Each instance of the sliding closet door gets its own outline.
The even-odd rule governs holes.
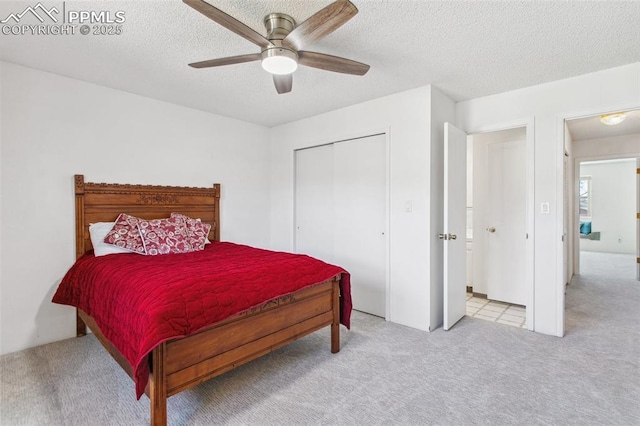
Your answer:
[[[334,220],[333,207],[334,203],[333,166],[333,144],[296,151],[295,156],[296,177],[295,182],[295,224],[296,252],[307,254],[329,263],[334,263],[334,244],[333,240]]]
[[[384,317],[386,309],[386,237],[385,233],[386,217],[386,138],[384,134],[333,144],[334,229],[334,255],[335,263],[343,267],[351,273],[352,296],[354,309]]]

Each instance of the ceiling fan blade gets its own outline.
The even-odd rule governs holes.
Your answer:
[[[205,68],[214,67],[247,62],[256,61],[261,59],[261,53],[257,53],[255,54],[251,54],[222,58],[207,60],[199,62],[191,63],[188,65],[194,68]]]
[[[279,94],[287,93],[291,91],[292,87],[292,74],[278,75],[274,74],[273,79],[276,89]]]
[[[358,9],[349,0],[338,0],[317,12],[298,26],[285,37],[283,43],[297,50],[301,50],[305,45],[309,45],[333,32],[358,13]]]
[[[272,45],[270,41],[254,30],[231,16],[202,0],[183,0],[183,2],[217,23],[250,41],[264,49]]]
[[[334,72],[356,75],[362,76],[366,74],[370,68],[369,65],[348,59],[340,57],[314,52],[302,51],[298,51],[298,63],[306,66]]]

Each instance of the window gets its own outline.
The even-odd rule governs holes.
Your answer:
[[[585,177],[580,177],[579,186],[579,214],[581,218],[587,218],[591,217],[591,198],[592,184],[590,175]]]

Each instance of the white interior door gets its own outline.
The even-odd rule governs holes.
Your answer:
[[[295,224],[296,252],[307,254],[329,263],[334,263],[334,243],[333,238],[334,232],[334,220],[333,207],[334,203],[333,190],[333,145],[327,145],[295,151]]]
[[[386,315],[386,213],[386,136],[382,134],[333,144],[334,163],[333,172],[334,194],[334,261],[351,273],[352,298],[354,309],[382,317]]]
[[[489,196],[487,236],[487,295],[489,299],[524,305],[526,305],[526,277],[525,270],[526,228],[526,169],[525,164],[526,140],[490,144],[488,148],[489,182]]]
[[[449,123],[445,123],[444,158],[444,232],[440,235],[444,242],[444,274],[444,312],[443,326],[444,330],[448,330],[466,314],[466,183],[467,153],[467,134]]]
[[[637,257],[636,276],[638,281],[640,281],[640,162],[640,158],[637,158],[636,161],[636,207],[637,217],[639,220],[636,221],[636,249]]]

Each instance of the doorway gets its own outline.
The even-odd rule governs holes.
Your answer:
[[[528,298],[527,277],[528,199],[527,194],[527,127],[512,128],[470,135],[467,142],[467,316],[518,327],[526,328],[526,307]]]
[[[640,219],[640,161],[636,160],[640,157],[640,112],[636,103],[635,109],[625,108],[615,110],[593,111],[578,116],[562,117],[559,125],[563,132],[560,140],[568,158],[570,171],[563,182],[564,196],[570,198],[571,204],[563,210],[562,220],[569,223],[568,238],[564,243],[569,245],[563,259],[564,265],[569,271],[569,279],[559,283],[558,290],[564,294],[566,285],[589,283],[611,283],[615,281],[614,275],[622,273],[632,276],[635,269],[635,277],[627,283],[640,281]],[[595,211],[589,211],[589,195],[595,197],[596,188],[592,187],[593,192],[589,194],[590,186],[594,183],[584,178],[582,185],[582,207],[583,219],[580,218],[580,186],[581,176],[587,177],[587,171],[581,173],[582,163],[624,159],[622,158],[636,158],[635,175],[627,176],[626,183],[635,182],[635,192],[628,197],[635,200],[635,211],[628,214],[635,219],[634,224],[625,226],[624,236],[635,235],[635,254],[609,254],[604,252],[580,250],[582,243],[589,238],[588,244],[599,245],[605,235],[617,246],[624,244],[624,239],[612,233],[611,229],[604,230],[599,219],[594,219]],[[564,296],[557,308],[559,317],[564,319],[566,310]],[[617,123],[606,123],[606,117],[618,116]],[[581,222],[591,222],[589,230],[588,225],[580,232]],[[589,234],[600,233],[598,239],[590,240]],[[618,287],[612,285],[607,291],[614,289],[618,292]],[[561,328],[564,334],[564,320]],[[599,195],[603,194],[602,190],[598,190]],[[627,232],[630,225],[631,235]]]
[[[625,263],[629,265],[636,264],[637,236],[636,228],[637,198],[636,158],[624,158],[624,159],[589,161],[581,161],[579,165],[578,195],[579,241],[580,264],[585,265],[595,256],[611,260],[603,263],[620,264],[619,271],[630,270],[624,267]],[[636,279],[636,270],[628,275],[622,279]]]
[[[609,253],[619,262],[633,266],[635,279],[640,280],[640,229],[640,176],[637,172],[640,167],[640,110],[629,110],[616,113],[625,116],[618,124],[610,125],[603,124],[603,117],[611,114],[599,114],[565,120],[564,142],[570,171],[565,179],[565,196],[572,201],[564,213],[564,221],[568,223],[568,244],[564,267],[569,270],[567,284],[573,274],[581,274],[581,264],[586,261],[592,262],[595,257]],[[583,259],[588,251],[588,260]]]

